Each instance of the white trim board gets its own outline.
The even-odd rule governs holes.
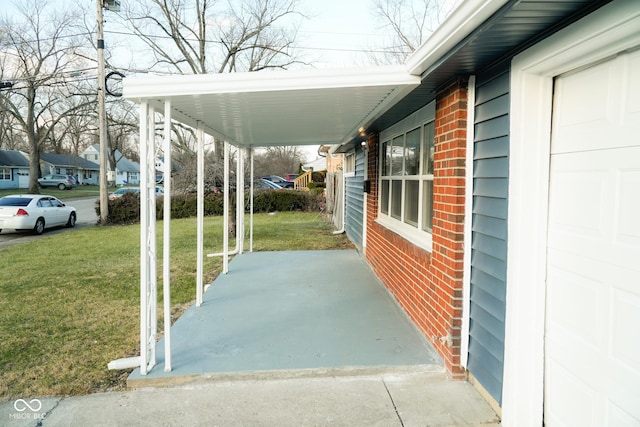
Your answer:
[[[502,425],[507,426],[539,426],[543,424],[544,334],[548,192],[551,119],[553,79],[557,75],[591,64],[640,45],[640,8],[636,2],[616,0],[513,58],[511,73],[511,120],[509,204],[506,322],[502,414]]]

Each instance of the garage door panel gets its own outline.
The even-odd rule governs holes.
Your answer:
[[[545,342],[545,425],[640,425],[640,271],[640,51],[621,55],[606,62],[556,78],[554,97],[549,189]]]
[[[640,90],[635,82],[640,72],[640,50],[626,55],[621,55],[610,61],[562,77],[555,82],[554,102],[562,104],[561,110],[554,109],[553,125],[554,139],[552,146],[552,154],[604,149],[614,146],[619,147],[638,145],[638,134],[632,137],[640,119]]]
[[[637,169],[624,170],[620,171],[618,188],[620,188],[620,193],[617,202],[617,209],[618,215],[615,222],[616,229],[615,232],[616,243],[621,245],[640,246],[640,220],[640,203],[638,203],[640,183],[640,148],[636,149],[630,149],[628,153],[629,158],[638,165]]]
[[[611,403],[609,408],[607,420],[609,426],[624,427],[637,427],[638,425],[637,419],[634,419],[631,414],[625,411],[617,405]]]
[[[545,412],[545,424],[557,426],[586,426],[590,424],[591,420],[597,417],[596,410],[597,393],[592,390],[577,377],[573,375],[564,367],[551,360],[545,367],[548,373],[548,380],[545,386]]]
[[[613,314],[612,318],[610,334],[611,338],[611,355],[614,360],[621,364],[625,365],[637,375],[640,375],[640,336],[638,336],[638,325],[640,325],[640,296],[633,292],[617,289],[614,293],[612,304],[612,310]]]
[[[640,85],[626,84],[627,89],[625,91],[626,95],[626,113],[628,114],[627,121],[637,121],[640,117]],[[628,72],[625,77],[628,79],[640,75],[640,54],[636,52],[636,53],[628,56]]]
[[[603,288],[602,282],[593,277],[589,277],[589,271],[577,273],[571,268],[582,261],[568,259],[566,255],[562,256],[556,253],[553,259],[561,259],[561,265],[548,265],[548,278],[555,286],[549,288],[547,294],[547,308],[549,321],[547,323],[547,335],[549,339],[567,340],[580,339],[580,345],[592,347],[592,351],[602,345],[602,334],[600,330],[603,319],[606,315],[607,303],[607,295]],[[576,295],[580,295],[580,304],[571,310],[567,310],[567,306],[574,305]]]
[[[559,159],[554,165],[556,172],[553,176],[552,197],[557,200],[558,206],[549,216],[549,226],[565,233],[575,234],[581,236],[593,235],[596,239],[605,232],[602,228],[606,225],[603,215],[602,204],[607,197],[607,172],[593,168],[587,168],[580,170],[569,170],[561,164],[565,159]],[[574,207],[582,214],[576,215]]]
[[[627,147],[618,149],[600,150],[558,155],[553,156],[551,165],[550,200],[554,200],[554,208],[549,213],[549,224],[548,247],[574,252],[583,251],[585,256],[595,261],[603,261],[624,268],[632,267],[640,272],[640,264],[637,249],[640,245],[640,147]]]

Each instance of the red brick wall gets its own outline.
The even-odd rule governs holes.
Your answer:
[[[440,92],[436,101],[434,172],[434,215],[431,253],[414,245],[399,235],[375,222],[378,212],[379,141],[377,135],[369,139],[368,177],[371,181],[371,191],[367,200],[367,237],[366,258],[377,275],[440,355],[450,376],[457,379],[465,379],[465,372],[460,363],[460,344],[461,336],[464,219],[467,94],[466,82],[459,81]]]

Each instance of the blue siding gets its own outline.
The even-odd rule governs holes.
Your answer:
[[[365,158],[364,153],[359,147],[356,149],[355,166],[355,175],[346,178],[346,208],[345,229],[348,236],[353,243],[360,249],[362,248],[363,236],[364,212],[364,198],[363,193],[364,171],[364,166]]]
[[[507,236],[507,222],[509,122],[509,72],[505,72],[477,78],[474,135],[474,167],[471,262],[471,288],[468,369],[489,393],[501,404],[502,400],[502,384],[504,352]]]

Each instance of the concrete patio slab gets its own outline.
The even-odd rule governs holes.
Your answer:
[[[378,280],[356,250],[319,251],[255,252],[236,256],[231,262],[228,274],[219,276],[204,294],[202,306],[189,308],[172,327],[172,372],[164,372],[164,339],[158,343],[157,365],[144,377],[136,369],[127,380],[130,387],[142,387],[150,385],[175,384],[203,377],[251,374],[265,377],[326,373],[335,374],[335,370],[347,368],[351,374],[359,370],[370,373],[388,366],[441,366],[443,362]]]

